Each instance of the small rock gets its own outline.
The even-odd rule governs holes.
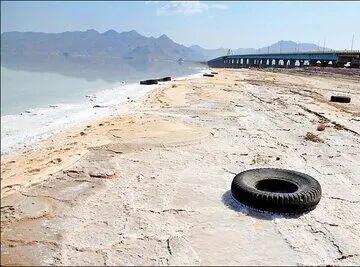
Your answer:
[[[113,170],[107,170],[95,168],[90,170],[89,169],[88,173],[90,177],[95,178],[111,179],[112,178],[116,175],[116,172]]]
[[[321,123],[322,124],[318,124],[317,129],[319,131],[324,131],[326,127],[326,125]]]
[[[80,132],[80,135],[83,136],[87,133],[84,132]]]
[[[276,160],[280,160],[280,157],[276,157]]]

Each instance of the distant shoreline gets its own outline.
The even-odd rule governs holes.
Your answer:
[[[43,108],[38,108],[26,110],[20,114],[10,115],[2,115],[1,132],[1,155],[5,155],[11,153],[20,151],[24,149],[34,148],[38,142],[51,138],[53,135],[92,121],[110,116],[124,114],[134,111],[135,106],[134,101],[141,100],[149,91],[162,86],[167,83],[148,86],[135,83],[130,84],[120,84],[87,96],[82,102],[63,104],[59,103]],[[202,72],[195,72],[194,74],[172,78],[179,79],[185,79],[198,76]]]

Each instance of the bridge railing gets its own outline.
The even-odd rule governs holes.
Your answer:
[[[248,54],[230,55],[219,57],[215,59],[208,61],[208,66],[221,67],[228,67],[253,66],[273,66],[273,61],[275,61],[275,65],[279,67],[279,62],[282,61],[284,66],[291,65],[289,66],[294,66],[298,63],[301,67],[304,64],[315,65],[320,61],[321,66],[327,66],[330,62],[332,66],[342,66],[350,61],[352,66],[357,66],[360,58],[360,51],[357,50],[347,51],[342,50],[340,51],[312,52],[283,53],[255,54]],[[242,63],[245,61],[247,63]]]

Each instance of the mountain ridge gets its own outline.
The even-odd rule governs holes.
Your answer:
[[[226,55],[230,49],[225,48],[209,49],[204,48],[198,45],[185,46],[176,42],[164,34],[156,38],[151,36],[149,37],[142,35],[135,30],[118,32],[112,28],[102,33],[93,29],[89,29],[84,31],[68,31],[60,33],[27,32],[11,31],[1,33],[1,53],[9,55],[38,55],[76,57],[111,57],[118,58],[125,61],[133,60],[148,63],[154,60],[177,60],[180,58],[190,61],[204,61],[221,56]],[[232,50],[234,54],[271,53],[286,52],[323,50],[324,49],[312,43],[299,43],[281,40],[271,45],[256,49],[254,48],[240,48]]]

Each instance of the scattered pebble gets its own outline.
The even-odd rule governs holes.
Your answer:
[[[321,123],[321,124],[318,125],[317,128],[318,131],[324,131],[326,127],[326,125]]]

